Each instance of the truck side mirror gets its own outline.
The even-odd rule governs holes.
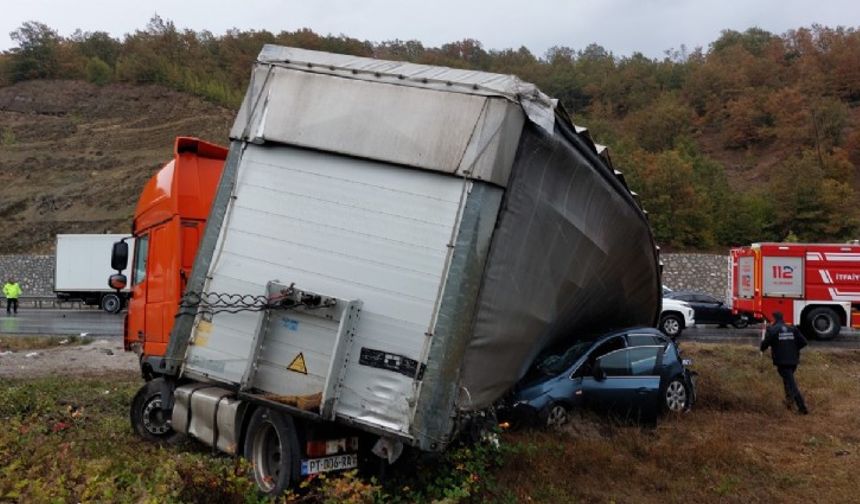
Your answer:
[[[128,244],[124,241],[114,242],[113,246],[111,260],[111,268],[120,272],[128,267]]]
[[[108,285],[109,287],[118,291],[123,290],[127,285],[127,279],[125,275],[120,273],[121,274],[114,274],[109,277]]]

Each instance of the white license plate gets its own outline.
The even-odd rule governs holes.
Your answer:
[[[302,460],[301,467],[301,474],[304,476],[326,472],[356,468],[358,464],[357,454],[344,454],[328,457]]]

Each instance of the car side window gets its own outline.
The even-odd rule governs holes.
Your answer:
[[[658,345],[662,344],[655,335],[647,334],[640,334],[632,333],[627,335],[628,347],[649,346]]]
[[[626,376],[630,375],[630,370],[628,358],[629,353],[629,349],[625,350],[623,349],[604,355],[598,359],[601,369],[608,376]]]
[[[656,374],[656,369],[660,355],[663,350],[663,346],[648,346],[644,347],[638,347],[619,350],[605,355],[598,359],[601,369],[607,377],[636,376],[651,376]]]
[[[630,374],[634,376],[647,376],[656,374],[655,369],[659,360],[659,356],[663,349],[663,346],[650,346],[646,347],[640,347],[632,348],[627,350],[630,367]]]
[[[625,348],[625,344],[623,338],[620,336],[616,336],[606,341],[601,344],[592,352],[590,357],[593,360],[616,350]]]
[[[616,336],[602,343],[588,354],[588,356],[583,364],[572,374],[571,378],[583,377],[591,374],[593,367],[595,361],[600,357],[614,351],[625,348],[625,343],[624,338],[620,336]]]
[[[689,302],[694,301],[694,296],[686,294],[684,295],[680,295],[676,298],[682,301]]]

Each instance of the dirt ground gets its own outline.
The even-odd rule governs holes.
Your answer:
[[[146,180],[172,158],[175,136],[194,136],[225,145],[235,112],[188,95],[157,86],[137,86],[113,84],[100,87],[81,81],[40,81],[23,82],[0,88],[0,237],[0,254],[53,252],[56,233],[128,232],[137,198]]]
[[[31,378],[53,376],[86,376],[125,371],[137,372],[138,368],[137,356],[133,353],[123,351],[121,339],[98,338],[88,344],[71,346],[59,346],[42,349],[31,349],[12,351],[0,351],[0,378]]]

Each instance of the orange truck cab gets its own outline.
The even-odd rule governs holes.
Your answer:
[[[161,168],[145,185],[135,210],[132,231],[135,241],[134,263],[131,270],[131,296],[125,321],[124,342],[126,350],[133,351],[140,356],[142,373],[147,380],[153,376],[153,367],[150,361],[164,356],[180,300],[190,273],[228,152],[226,148],[194,138],[178,137],[175,142],[174,159]]]

